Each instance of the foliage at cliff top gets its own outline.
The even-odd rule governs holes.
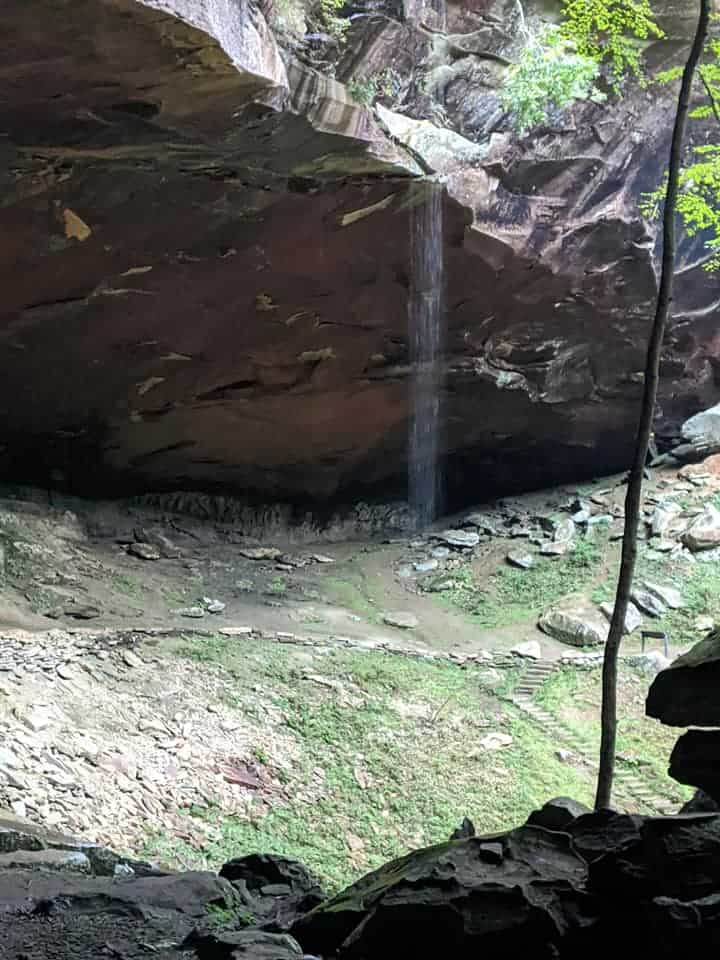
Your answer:
[[[720,143],[710,143],[692,149],[692,161],[682,169],[680,180],[680,192],[677,203],[677,209],[689,238],[703,233],[706,247],[710,255],[703,267],[709,271],[720,269]],[[690,116],[698,120],[715,119],[720,132],[720,41],[714,40],[707,46],[706,61],[699,70],[706,101],[691,112]],[[667,184],[661,184],[657,189],[645,197],[641,210],[647,217],[654,218],[659,217]],[[679,79],[681,68],[676,68],[660,75],[657,82],[668,83]]]
[[[614,92],[619,93],[628,76],[645,83],[642,67],[642,42],[662,37],[663,33],[653,19],[648,0],[563,0],[563,20],[559,26],[546,26],[533,34],[527,26],[522,6],[518,5],[520,31],[526,37],[526,46],[517,63],[509,69],[502,93],[503,104],[513,117],[521,133],[547,121],[550,111],[566,109],[573,101],[588,99],[602,101],[606,97],[595,85],[605,64],[607,79]]]
[[[623,82],[629,75],[643,82],[642,42],[662,38],[664,34],[654,19],[649,0],[563,0],[564,19],[561,30],[566,39],[575,44],[578,54],[598,63],[608,63],[610,80],[616,92],[620,91]]]

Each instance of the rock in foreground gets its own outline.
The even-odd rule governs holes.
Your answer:
[[[624,949],[642,946],[656,957],[668,957],[685,942],[707,950],[720,946],[720,857],[720,816],[712,815],[642,818],[605,812],[576,815],[580,810],[566,800],[553,802],[530,819],[552,823],[553,830],[530,824],[502,835],[471,838],[421,850],[378,870],[299,921],[292,932],[305,950],[317,955],[366,960],[421,960],[520,957],[542,958],[607,956],[622,928]],[[624,923],[631,914],[631,927]]]
[[[678,739],[671,755],[669,773],[678,782],[697,787],[716,801],[720,801],[720,731],[711,731],[691,730]]]
[[[684,655],[675,660],[671,666],[656,677],[649,691],[646,706],[646,714],[672,726],[720,726],[720,631],[714,631]]]
[[[68,869],[0,868],[0,935],[7,957],[37,960],[95,960],[106,955],[135,960],[151,956],[164,960],[291,960],[296,957],[348,960],[491,960],[502,957],[604,959],[617,945],[618,930],[623,929],[623,948],[670,960],[690,949],[717,956],[720,934],[720,814],[649,818],[604,812],[590,813],[569,798],[558,798],[534,813],[525,826],[497,835],[476,837],[468,820],[456,832],[462,838],[412,853],[365,877],[332,900],[324,901],[315,881],[301,864],[280,856],[252,855],[229,861],[218,876],[207,872],[141,874],[147,865],[124,863],[120,872],[103,864],[81,874]],[[28,832],[16,824],[5,832],[6,847],[39,846],[60,854],[39,832]],[[65,838],[72,856],[90,847]]]

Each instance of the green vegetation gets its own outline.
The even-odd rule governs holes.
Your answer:
[[[685,800],[694,792],[670,779],[667,773],[668,760],[677,737],[677,731],[644,716],[644,706],[650,679],[632,668],[621,665],[618,683],[618,730],[617,751],[622,764],[643,767],[643,773],[651,780],[658,795]],[[600,710],[601,682],[600,671],[583,671],[564,669],[555,672],[544,685],[538,698],[545,708],[563,722],[596,751],[600,738]]]
[[[671,610],[661,619],[653,622],[653,627],[666,631],[672,644],[683,645],[697,642],[701,635],[693,626],[695,620],[700,616],[708,616],[720,623],[720,570],[716,562],[706,562],[701,559],[694,563],[678,563],[674,561],[653,561],[642,557],[638,577],[657,582],[670,584],[680,589],[686,605],[680,610]]]
[[[234,911],[226,907],[213,903],[207,903],[206,910],[208,917],[219,927],[239,924],[246,926],[251,925],[254,921],[254,917],[250,914],[238,914]]]
[[[368,587],[364,577],[359,573],[358,582],[353,578],[328,577],[325,581],[329,591],[337,602],[371,622],[379,622],[379,613],[372,599],[369,595]]]
[[[642,57],[642,42],[662,38],[664,34],[655,21],[649,0],[563,0],[564,21],[561,28],[563,36],[575,45],[579,55],[598,64],[608,63],[610,73],[610,81],[616,93],[620,92],[624,81],[630,76],[644,84]]]
[[[266,792],[256,794],[249,814],[228,816],[211,803],[188,814],[187,833],[193,834],[193,818],[202,818],[214,828],[202,852],[175,837],[149,837],[147,853],[187,865],[218,864],[231,857],[261,850],[293,856],[305,861],[332,891],[408,849],[444,840],[466,814],[482,832],[491,832],[523,821],[531,810],[550,796],[567,793],[587,803],[592,793],[591,777],[554,759],[554,744],[510,704],[480,688],[481,668],[466,669],[380,653],[339,650],[314,652],[308,666],[308,650],[250,641],[238,644],[194,639],[181,645],[176,652],[208,661],[214,652],[216,669],[231,677],[237,710],[248,718],[253,697],[282,711],[282,727],[267,730],[268,743],[253,739],[252,752],[273,782]],[[511,735],[513,743],[501,750],[488,750],[479,743],[486,734],[499,731]],[[277,736],[293,739],[295,746],[275,763]]]
[[[693,161],[683,168],[680,175],[680,191],[677,202],[677,209],[688,237],[694,237],[703,233],[706,248],[711,255],[703,266],[708,272],[720,269],[720,143],[710,143],[692,148]],[[714,119],[720,126],[720,41],[714,40],[707,45],[706,62],[699,70],[706,101],[689,114],[694,119]],[[656,219],[660,216],[667,186],[666,182],[645,196],[641,208],[644,215],[651,219]],[[658,76],[658,83],[669,83],[679,79],[682,72],[681,68],[675,68]]]
[[[321,29],[337,41],[342,41],[350,22],[337,14],[345,5],[345,0],[272,0],[271,23],[278,32],[300,39],[306,34],[309,23]]]
[[[366,106],[371,106],[379,98],[394,100],[399,94],[402,84],[402,80],[396,71],[390,68],[384,70],[363,78],[352,78],[346,85],[349,93],[356,101]]]
[[[137,580],[131,576],[123,574],[114,574],[112,578],[112,586],[116,591],[129,597],[136,597],[140,595],[143,589],[141,584]]]
[[[662,37],[663,33],[654,21],[648,0],[563,0],[563,19],[559,26],[547,25],[533,33],[527,28],[521,6],[521,31],[527,42],[517,63],[509,68],[502,93],[503,106],[512,114],[521,133],[547,121],[550,110],[563,110],[578,100],[602,101],[606,98],[597,85],[603,66],[607,67],[607,77],[612,90],[619,95],[625,81],[630,77],[641,83],[645,83],[642,67],[642,46],[645,41]]]
[[[267,595],[274,596],[283,596],[287,593],[288,587],[287,583],[282,577],[277,577],[268,583],[263,592]]]
[[[525,133],[530,129],[547,121],[550,110],[563,110],[576,100],[599,97],[593,86],[599,74],[599,66],[596,61],[579,53],[576,44],[567,38],[558,27],[546,27],[542,32],[530,37],[518,62],[509,69],[501,94],[504,108],[511,113],[520,132]]]
[[[314,6],[317,11],[320,21],[329,34],[338,40],[343,40],[350,23],[350,21],[338,16],[339,11],[345,6],[347,0],[319,0]]]
[[[527,571],[506,566],[490,577],[485,586],[478,583],[472,567],[466,566],[430,581],[429,589],[437,589],[445,581],[451,581],[453,585],[438,595],[442,601],[454,605],[469,614],[483,627],[494,628],[534,619],[538,614],[563,597],[589,586],[594,580],[605,555],[606,541],[585,538],[577,541],[573,550],[558,559],[537,557],[535,566]]]

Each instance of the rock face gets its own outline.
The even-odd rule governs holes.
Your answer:
[[[720,448],[720,403],[711,408],[700,412],[687,420],[682,426],[681,435],[684,440],[698,446],[712,448],[710,449]]]
[[[586,956],[599,959],[610,949],[620,928],[624,929],[625,946],[645,944],[655,956],[670,957],[680,942],[688,945],[693,937],[706,948],[720,945],[720,858],[720,817],[713,815],[646,819],[605,812],[585,815],[569,801],[554,801],[548,814],[551,829],[530,824],[506,834],[462,840],[416,852],[373,873],[296,923],[293,933],[305,950],[317,955],[366,960],[389,960],[398,956],[398,943],[403,945],[403,955],[419,960],[448,956],[458,958],[528,956],[546,958]],[[622,920],[633,917],[630,929]],[[662,917],[662,935],[657,929]]]
[[[720,678],[720,631],[714,631],[669,667],[658,674],[649,691],[646,703],[646,713],[669,725],[680,726],[720,727],[720,700],[718,693]],[[679,782],[697,787],[713,801],[720,804],[720,730],[690,730],[678,739],[671,755],[669,773]]]
[[[661,672],[655,679],[649,691],[646,704],[646,711],[649,716],[654,717],[671,726],[720,726],[720,698],[717,693],[720,688],[720,632],[714,631],[683,656],[676,659],[668,669]]]
[[[94,494],[170,488],[213,488],[302,502],[403,494],[408,416],[408,209],[423,193],[408,178],[427,167],[449,176],[444,210],[447,295],[442,445],[449,496],[473,497],[623,467],[629,458],[641,384],[639,374],[656,285],[653,257],[654,230],[637,215],[636,198],[662,180],[674,97],[636,92],[610,108],[590,104],[523,141],[512,135],[497,103],[503,60],[518,54],[517,4],[488,0],[471,14],[464,5],[449,7],[449,34],[433,43],[419,22],[432,17],[422,1],[400,18],[381,11],[355,20],[335,74],[345,81],[394,68],[412,90],[384,122],[412,147],[405,151],[343,86],[280,47],[261,8],[246,0],[8,0],[3,7],[5,57],[0,146],[2,322],[0,326],[0,468],[4,474]],[[715,402],[717,290],[691,243],[683,248],[663,373],[658,431],[673,434],[691,412]],[[690,16],[673,0],[659,4],[671,31],[686,33]],[[439,107],[418,81],[424,75],[443,100],[450,130],[437,130],[427,120]],[[677,46],[651,51],[660,66]]]
[[[672,777],[679,782],[700,788],[703,792],[720,801],[720,731],[709,731],[691,730],[678,739],[671,755],[669,772]]]

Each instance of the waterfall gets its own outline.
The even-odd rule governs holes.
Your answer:
[[[441,335],[443,307],[443,186],[429,181],[423,184],[423,197],[412,206],[410,216],[411,279],[408,309],[411,374],[411,407],[408,455],[408,483],[410,504],[417,526],[422,529],[434,521],[440,512],[441,484],[438,466],[441,376]]]

